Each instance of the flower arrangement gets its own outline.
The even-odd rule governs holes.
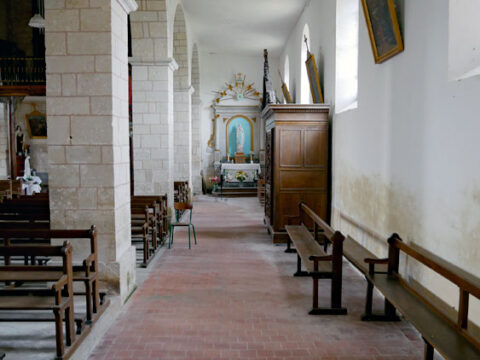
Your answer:
[[[246,175],[244,171],[240,170],[241,171],[236,172],[235,177],[239,182],[242,182],[246,180]]]
[[[212,184],[218,184],[220,181],[219,177],[215,176],[211,177],[208,179],[210,180]]]

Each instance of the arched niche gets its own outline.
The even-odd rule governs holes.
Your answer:
[[[226,123],[226,155],[231,157],[235,156],[237,144],[236,140],[237,128],[238,125],[242,126],[245,134],[244,146],[243,147],[243,152],[247,157],[254,152],[254,125],[251,119],[246,116],[242,115],[235,115],[229,119]]]

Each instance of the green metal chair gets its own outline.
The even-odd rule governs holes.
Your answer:
[[[176,213],[180,212],[178,211],[190,210],[189,218],[189,222],[180,222],[178,219],[174,222],[170,223],[169,228],[169,241],[168,248],[170,249],[173,243],[174,231],[175,227],[188,227],[188,233],[189,249],[191,249],[191,227],[193,231],[195,245],[197,244],[195,228],[192,223],[193,205],[188,203],[182,202],[174,203],[174,208]]]

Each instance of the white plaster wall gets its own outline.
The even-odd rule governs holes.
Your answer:
[[[235,54],[210,53],[203,51],[199,46],[201,83],[200,97],[201,101],[201,143],[202,167],[206,176],[208,175],[207,169],[213,159],[213,154],[207,152],[207,143],[210,137],[212,130],[212,125],[213,112],[211,106],[215,97],[214,91],[218,91],[225,86],[225,82],[229,83],[234,81],[234,74],[240,72],[246,75],[246,84],[255,83],[254,87],[261,93],[263,88],[263,50],[259,50],[259,55],[254,57],[243,56]],[[277,70],[279,64],[277,58],[269,57],[270,73],[277,95],[281,96],[280,82]]]
[[[404,1],[403,16],[400,17],[404,33],[405,51],[380,65],[375,66],[363,15],[360,11],[358,108],[333,117],[333,143],[334,185],[333,190],[334,226],[347,233],[380,255],[386,255],[386,237],[395,231],[407,242],[414,242],[474,274],[479,274],[480,236],[480,170],[478,164],[480,123],[477,118],[480,113],[480,77],[454,82],[448,82],[449,0],[444,0]],[[313,51],[317,56],[320,40],[324,57],[324,91],[327,103],[334,99],[334,46],[325,46],[334,41],[335,1],[312,2],[307,13],[291,35],[297,39],[305,21],[309,21]],[[412,276],[454,307],[458,302],[458,291],[455,287],[409,262],[407,276]],[[290,40],[286,47],[292,68],[291,73],[298,90],[298,48]],[[471,304],[471,314],[478,323],[480,317],[478,302]]]
[[[334,102],[335,74],[335,18],[336,0],[310,1],[306,6],[296,25],[290,35],[280,58],[280,62],[283,66],[285,62],[285,58],[288,53],[289,60],[289,83],[287,84],[292,98],[294,102],[300,102],[300,89],[301,69],[306,66],[301,60],[301,52],[303,41],[303,31],[306,23],[309,27],[310,37],[310,50],[315,56],[316,61],[325,102],[330,103]]]

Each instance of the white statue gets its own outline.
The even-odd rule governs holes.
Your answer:
[[[244,144],[245,136],[243,128],[240,123],[239,125],[238,123],[236,130],[236,152],[239,153],[243,153]]]
[[[27,179],[31,177],[31,170],[30,161],[30,157],[27,153],[27,155],[24,162],[24,178]]]

